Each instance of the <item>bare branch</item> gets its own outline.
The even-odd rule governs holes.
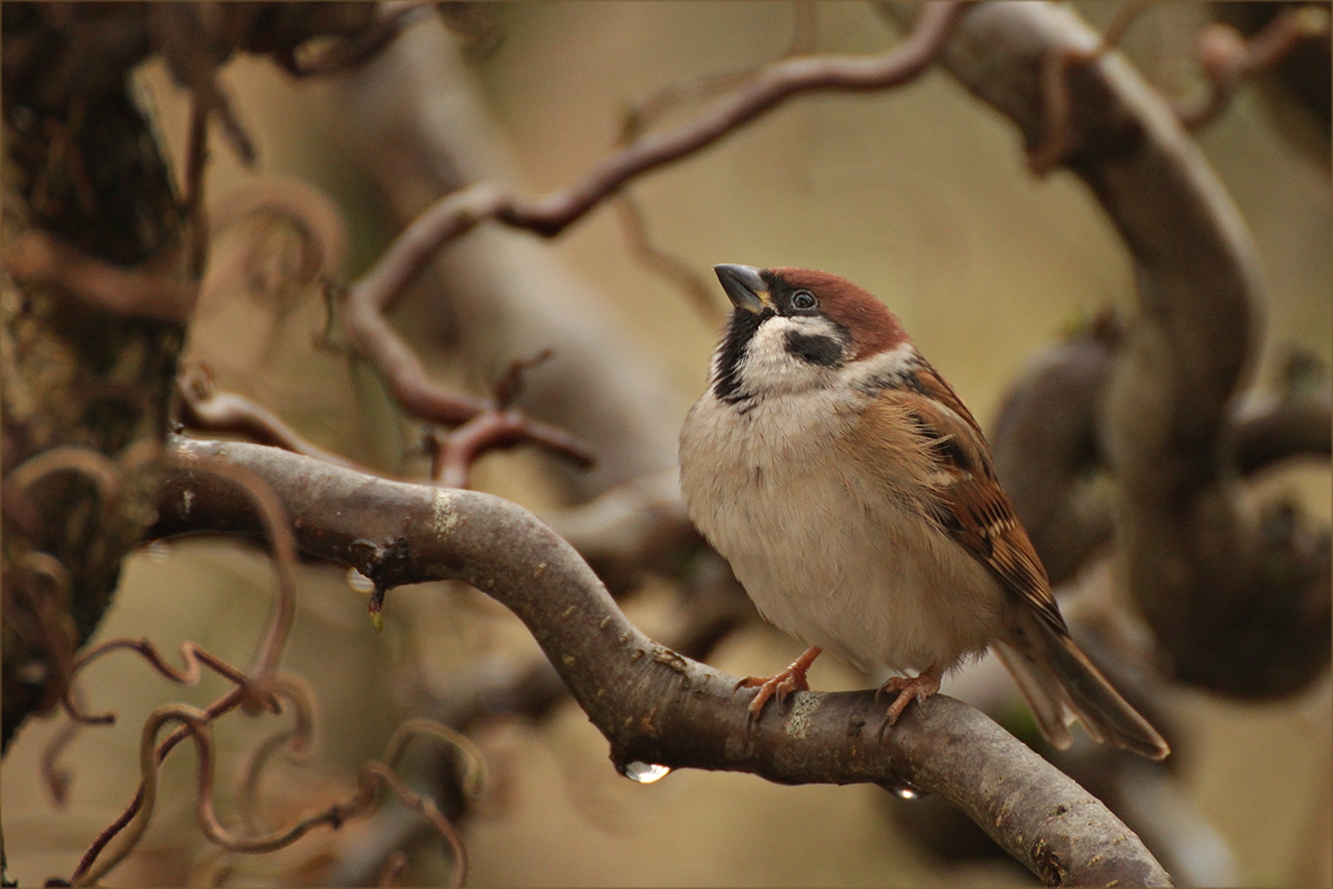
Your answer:
[[[255,748],[242,769],[238,799],[242,822],[252,835],[260,833],[256,813],[259,780],[271,754],[286,746],[289,755],[300,760],[310,753],[315,732],[314,695],[306,680],[294,674],[287,674],[281,687],[282,694],[293,706],[295,718],[293,726],[275,733]]]
[[[197,285],[186,277],[183,269],[176,269],[176,250],[138,268],[127,268],[93,257],[60,238],[39,230],[30,230],[18,236],[9,246],[6,267],[15,280],[26,285],[53,284],[90,305],[121,315],[179,322],[187,321],[192,313],[197,295]]]
[[[389,887],[398,885],[398,880],[406,869],[408,863],[408,857],[403,851],[397,850],[389,855],[384,862],[377,885],[383,887]]]
[[[64,808],[68,801],[69,789],[72,782],[72,772],[60,762],[61,754],[85,728],[81,722],[71,719],[48,741],[43,750],[40,768],[43,779],[53,802],[57,808]]]
[[[737,89],[723,97],[697,119],[662,133],[645,134],[606,158],[569,187],[537,200],[523,200],[492,183],[480,183],[445,197],[422,213],[396,240],[371,270],[351,287],[348,327],[363,327],[376,315],[390,307],[442,246],[489,218],[551,238],[639,175],[672,162],[708,146],[791,97],[817,90],[868,91],[896,86],[916,76],[933,61],[948,38],[963,8],[958,2],[935,2],[923,8],[918,24],[908,38],[883,55],[863,57],[807,56],[782,60],[763,67]],[[378,368],[394,367],[402,358],[383,347],[365,353]]]
[[[750,772],[781,783],[870,782],[893,788],[906,784],[939,794],[961,808],[1009,851],[1049,883],[1167,885],[1170,879],[1125,826],[1088,794],[974,708],[940,695],[906,713],[895,729],[877,738],[884,714],[871,692],[793,695],[791,712],[746,730],[746,700],[733,699],[736,678],[690,660],[649,640],[626,620],[595,575],[569,544],[524,509],[492,495],[379,480],[264,446],[175,440],[172,445],[183,453],[228,460],[263,476],[280,496],[302,548],[310,554],[356,568],[383,588],[431,580],[460,579],[504,602],[526,624],[579,703],[610,742],[612,759],[622,771],[634,762]],[[236,493],[205,476],[175,473],[166,481],[154,535],[167,536],[224,528],[259,535],[263,531]]]
[[[515,411],[503,412],[506,416],[498,419],[495,407],[490,401],[448,391],[430,380],[420,359],[389,325],[382,312],[387,306],[367,298],[377,296],[358,282],[347,295],[345,324],[349,339],[355,351],[372,364],[385,382],[396,401],[413,417],[450,426],[457,426],[490,414],[488,432],[502,428],[508,434],[495,440],[510,445],[525,441],[585,465],[591,462],[591,454],[568,434],[554,425],[522,416]],[[418,223],[414,223],[394,244],[419,255],[418,272],[429,258],[434,246],[419,244],[414,248],[406,246],[416,241],[419,234]],[[491,188],[467,189],[462,195],[478,195],[484,201]]]
[[[519,717],[534,722],[542,721],[570,692],[546,657],[541,657],[520,664],[506,658],[486,659],[452,676],[443,696],[424,688],[419,706],[433,717],[464,732],[488,718],[499,716]],[[722,558],[708,550],[698,554],[704,564],[687,575],[684,588],[660,632],[668,648],[694,660],[706,660],[716,646],[737,628],[759,618],[756,610]]]
[[[137,652],[162,676],[179,685],[192,687],[202,676],[200,665],[205,665],[233,683],[240,685],[248,680],[243,672],[188,640],[181,644],[180,651],[183,667],[178,669],[167,663],[155,645],[148,639],[115,638],[81,651],[73,665],[73,673],[77,673],[107,653],[118,650],[131,650]],[[114,713],[88,714],[76,705],[72,694],[66,694],[65,708],[74,722],[90,725],[108,725],[115,721]]]
[[[1132,0],[1122,6],[1094,46],[1054,45],[1042,60],[1041,76],[1042,106],[1045,118],[1045,133],[1041,142],[1030,147],[1028,159],[1029,169],[1037,175],[1044,175],[1054,169],[1076,147],[1080,135],[1074,126],[1072,118],[1072,100],[1068,78],[1071,68],[1091,64],[1104,56],[1117,46],[1130,25],[1147,6],[1146,0]]]
[[[141,833],[147,822],[144,805],[153,801],[146,797],[145,786],[142,780],[135,796],[121,815],[103,830],[84,853],[70,878],[71,885],[87,885],[94,881],[97,875],[105,873],[132,850],[137,838],[132,843],[123,839],[112,856],[105,858],[100,857],[107,846],[119,836],[124,837],[123,831],[131,824],[137,825],[136,830]],[[208,722],[237,708],[246,696],[245,686],[237,686],[202,711],[204,721]],[[156,762],[161,763],[173,748],[193,732],[191,724],[184,720],[182,725],[166,737],[156,748]],[[145,733],[155,717],[151,717],[144,727]],[[148,773],[141,768],[141,772],[145,777]],[[86,877],[90,872],[95,876]]]
[[[379,808],[378,787],[388,788],[403,805],[421,814],[445,840],[456,863],[453,885],[460,885],[466,871],[466,852],[453,827],[430,800],[409,790],[392,769],[409,737],[415,734],[429,734],[457,747],[457,739],[449,730],[422,720],[410,720],[399,726],[389,741],[386,762],[371,761],[360,767],[358,788],[352,798],[305,817],[284,828],[266,834],[237,835],[222,824],[213,808],[215,751],[210,726],[219,714],[214,708],[203,710],[183,704],[172,704],[157,708],[141,729],[140,750],[140,791],[125,814],[103,835],[106,841],[116,838],[115,846],[99,858],[86,855],[69,882],[75,886],[93,885],[120,862],[138,845],[155,808],[159,768],[167,753],[155,739],[167,722],[181,723],[176,735],[191,737],[198,752],[196,815],[201,828],[210,841],[228,852],[267,853],[288,846],[315,828],[326,826],[337,828],[351,818],[369,815]],[[276,684],[284,695],[295,690],[299,699],[300,685],[287,689],[282,679]]]
[[[1247,41],[1234,27],[1224,23],[1214,23],[1203,29],[1198,38],[1198,52],[1201,66],[1209,88],[1207,94],[1193,106],[1177,102],[1173,108],[1183,124],[1191,130],[1200,128],[1215,119],[1228,105],[1241,85],[1254,75],[1275,65],[1303,43],[1311,40],[1328,38],[1330,26],[1328,6],[1311,5],[1282,10],[1261,30]]]
[[[386,14],[373,20],[360,31],[347,35],[343,40],[315,56],[301,58],[294,47],[285,47],[276,55],[276,59],[293,77],[314,77],[342,73],[366,63],[377,56],[403,29],[430,10],[431,3],[412,3],[388,10]]]
[[[182,704],[161,706],[151,714],[141,730],[140,753],[141,784],[135,811],[109,839],[118,835],[120,840],[111,851],[96,862],[88,861],[87,868],[82,861],[69,882],[73,886],[93,885],[131,852],[146,829],[156,801],[158,760],[155,754],[157,733],[167,721],[178,721],[199,742],[201,773],[207,760],[211,775],[211,747],[207,739],[207,719],[203,711]]]
[[[205,663],[237,684],[203,710],[160,708],[145,726],[142,743],[150,749],[146,754],[141,747],[142,777],[138,792],[125,811],[95,839],[80,861],[70,881],[75,885],[90,884],[131,851],[144,829],[154,801],[156,766],[186,736],[194,736],[201,749],[201,776],[207,738],[202,732],[210,721],[239,707],[250,713],[281,710],[277,699],[289,682],[277,673],[277,665],[291,628],[296,606],[295,574],[296,546],[281,503],[265,480],[245,466],[182,450],[173,452],[168,461],[185,477],[217,479],[234,492],[239,488],[251,521],[256,522],[270,542],[277,581],[277,594],[251,669],[243,672],[188,642],[182,645],[183,670],[170,667],[148,640],[112,640],[85,653],[80,664],[85,664],[113,649],[129,648],[139,652],[165,677],[189,685],[199,678],[199,663]],[[158,745],[155,740],[161,725],[173,719],[182,723]],[[80,721],[106,724],[114,718],[109,714],[95,717],[82,717]],[[98,861],[103,849],[120,836],[115,852]],[[66,704],[73,717],[80,718],[67,696]],[[201,799],[208,788],[201,777]]]
[[[506,449],[522,443],[539,443],[545,450],[559,454],[586,468],[593,465],[594,459],[591,452],[571,436],[553,431],[535,433],[529,428],[533,423],[515,410],[486,409],[447,435],[433,440],[438,442],[433,476],[438,483],[446,487],[467,487],[472,464],[486,451]]]
[[[647,268],[665,278],[684,294],[703,320],[715,327],[720,327],[726,315],[712,289],[706,286],[703,279],[693,267],[655,245],[652,240],[641,208],[628,192],[621,192],[612,203],[620,218],[628,249],[631,255]]]
[[[393,771],[382,763],[373,761],[362,766],[363,780],[372,778],[390,790],[404,806],[422,815],[442,837],[451,851],[455,866],[452,872],[449,885],[454,887],[461,886],[465,877],[468,865],[466,849],[453,826],[435,805],[433,801],[410,790]]]
[[[1247,476],[1291,458],[1303,456],[1328,458],[1333,451],[1330,431],[1333,426],[1333,406],[1328,398],[1282,402],[1256,415],[1247,417],[1236,424],[1232,432],[1234,465],[1240,473]]]
[[[271,548],[276,580],[277,593],[268,623],[252,666],[247,671],[248,683],[261,695],[269,678],[274,674],[290,631],[296,608],[296,545],[283,504],[267,480],[247,467],[213,459],[187,449],[174,451],[174,458],[183,461],[183,470],[190,475],[202,473],[226,479],[244,492],[250,503],[251,514],[261,521]]]
[[[38,453],[13,469],[4,480],[4,486],[26,493],[29,487],[50,475],[60,472],[74,472],[93,482],[97,489],[103,512],[109,512],[119,499],[123,481],[121,469],[114,460],[100,452],[80,445],[61,445]]]
[[[654,126],[659,119],[686,102],[715,96],[740,85],[755,76],[757,68],[751,67],[741,70],[718,74],[708,74],[692,78],[663,87],[644,100],[627,109],[622,127],[621,143],[632,141]],[[792,5],[794,15],[793,30],[789,45],[778,59],[785,59],[814,53],[818,40],[818,5],[812,0],[796,0]]]
[[[258,443],[270,445],[348,468],[368,471],[354,462],[311,443],[289,426],[279,417],[261,405],[234,393],[218,391],[209,368],[201,366],[192,370],[183,371],[176,377],[180,411],[180,421],[185,427],[200,431],[240,434]]]
[[[44,680],[37,703],[42,711],[54,706],[69,677],[78,639],[68,617],[72,600],[72,584],[69,572],[60,560],[42,551],[26,551],[13,560],[0,593],[3,599],[7,631],[22,640],[29,652],[28,669]]]
[[[200,116],[215,118],[243,164],[252,166],[257,158],[253,140],[237,118],[226,93],[216,79],[218,67],[234,52],[235,44],[229,39],[236,35],[226,33],[227,23],[218,22],[219,16],[210,17],[199,7],[187,4],[149,7],[145,19],[146,30],[177,84],[189,90],[198,106]]]
[[[188,276],[191,281],[199,281],[205,269],[209,243],[208,214],[204,191],[204,176],[208,157],[207,136],[208,112],[201,100],[196,95],[191,101],[186,151],[183,211],[188,223],[185,233],[188,244]]]
[[[530,358],[511,360],[507,373],[493,387],[493,404],[447,434],[428,433],[426,443],[432,459],[431,478],[443,487],[468,488],[471,466],[485,453],[492,450],[503,450],[525,443],[534,444],[587,470],[596,464],[593,452],[574,437],[557,429],[536,423],[510,406],[522,391],[524,373],[551,358],[554,352],[548,347]]]

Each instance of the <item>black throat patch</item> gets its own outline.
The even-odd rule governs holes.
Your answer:
[[[738,309],[732,313],[720,350],[713,383],[713,393],[721,401],[734,404],[746,397],[739,393],[740,384],[739,365],[745,354],[748,345],[764,320],[773,315],[771,311],[757,313]]]

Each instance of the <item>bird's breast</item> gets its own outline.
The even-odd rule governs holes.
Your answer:
[[[951,666],[964,656],[983,650],[999,625],[1003,594],[994,578],[972,559],[927,516],[926,489],[916,499],[885,487],[885,472],[871,472],[838,454],[856,426],[856,405],[830,395],[822,404],[769,402],[746,411],[705,396],[689,414],[681,438],[681,483],[689,515],[712,545],[727,559],[761,613],[768,621],[865,669],[921,670],[933,664]]]

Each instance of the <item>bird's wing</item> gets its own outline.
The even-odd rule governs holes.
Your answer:
[[[924,360],[897,385],[890,387],[867,411],[866,421],[876,425],[874,414],[879,412],[916,423],[918,434],[927,440],[936,459],[932,481],[937,506],[931,513],[946,533],[988,568],[1050,627],[1066,637],[1069,633],[1051,591],[1047,575],[1009,499],[996,479],[990,455],[978,424],[950,386]]]

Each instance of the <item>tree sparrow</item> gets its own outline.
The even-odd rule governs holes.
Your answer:
[[[1169,754],[1167,743],[1116,691],[1074,644],[1051,591],[1046,573],[996,476],[981,429],[953,390],[918,352],[894,315],[868,292],[830,273],[793,268],[759,269],[730,264],[713,267],[735,309],[712,361],[710,385],[684,421],[680,444],[681,485],[690,517],[732,568],[764,618],[812,646],[794,664],[771,678],[742,681],[759,689],[749,708],[756,719],[769,698],[808,689],[804,673],[824,649],[867,671],[877,667],[918,674],[891,678],[879,691],[895,693],[886,720],[891,726],[914,697],[919,703],[938,690],[943,673],[993,647],[1030,704],[1043,735],[1059,749],[1071,743],[1068,725],[1077,717],[1093,737],[1157,760]]]

